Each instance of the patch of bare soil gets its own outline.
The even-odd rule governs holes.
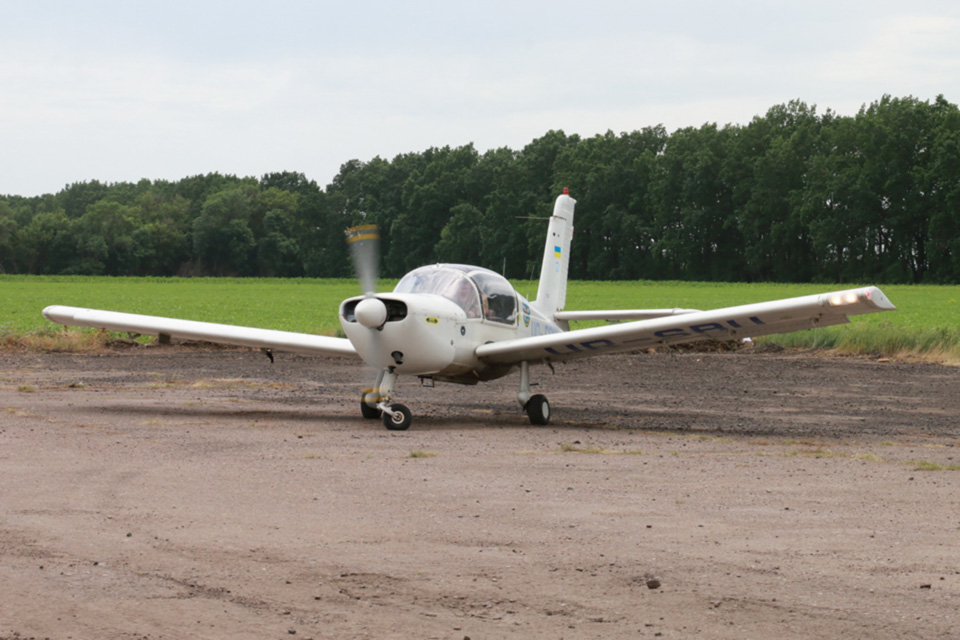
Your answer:
[[[960,472],[960,379],[960,368],[859,359],[738,352],[614,356],[535,370],[554,411],[550,427],[530,427],[516,404],[516,377],[483,386],[421,388],[415,380],[402,380],[396,397],[415,412],[412,429],[396,434],[358,415],[364,369],[352,362],[279,355],[273,365],[259,352],[162,348],[87,355],[0,353],[0,638],[689,638],[956,638],[960,622]]]

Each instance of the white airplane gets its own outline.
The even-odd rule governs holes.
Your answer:
[[[504,277],[486,268],[455,264],[440,264],[418,268],[404,276],[390,294],[375,292],[378,237],[374,226],[359,227],[346,231],[364,294],[342,301],[338,315],[347,338],[340,338],[63,306],[49,306],[42,311],[46,319],[62,324],[215,342],[303,354],[359,358],[376,371],[375,383],[361,392],[360,407],[363,418],[380,419],[389,430],[406,430],[413,417],[407,406],[392,402],[398,375],[416,376],[431,384],[436,381],[470,385],[500,378],[519,369],[518,401],[533,424],[546,425],[552,416],[545,396],[531,394],[530,365],[621,352],[706,339],[741,339],[850,322],[848,316],[896,309],[878,287],[865,287],[705,311],[689,309],[658,309],[602,311],[564,311],[575,202],[565,190],[556,201],[549,223],[536,299],[532,302],[519,295]],[[621,323],[569,331],[570,321],[598,319]]]

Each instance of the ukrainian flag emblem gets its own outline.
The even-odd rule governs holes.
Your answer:
[[[555,246],[554,250],[554,254],[555,258],[561,258],[561,247],[559,246]]]

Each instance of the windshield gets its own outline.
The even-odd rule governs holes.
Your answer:
[[[507,280],[495,272],[480,268],[463,265],[436,265],[417,269],[409,273],[399,282],[394,291],[398,293],[430,293],[443,296],[459,305],[467,314],[469,318],[482,318],[489,321],[507,324],[515,324],[517,316],[517,305],[515,292]]]
[[[481,318],[480,301],[476,287],[462,271],[437,267],[422,267],[407,274],[395,287],[394,292],[399,293],[429,293],[443,296],[459,305],[465,312],[468,318]]]

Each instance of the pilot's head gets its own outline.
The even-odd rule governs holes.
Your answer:
[[[458,300],[463,303],[467,303],[471,300],[473,293],[472,287],[468,281],[462,280],[459,285],[456,295]]]

